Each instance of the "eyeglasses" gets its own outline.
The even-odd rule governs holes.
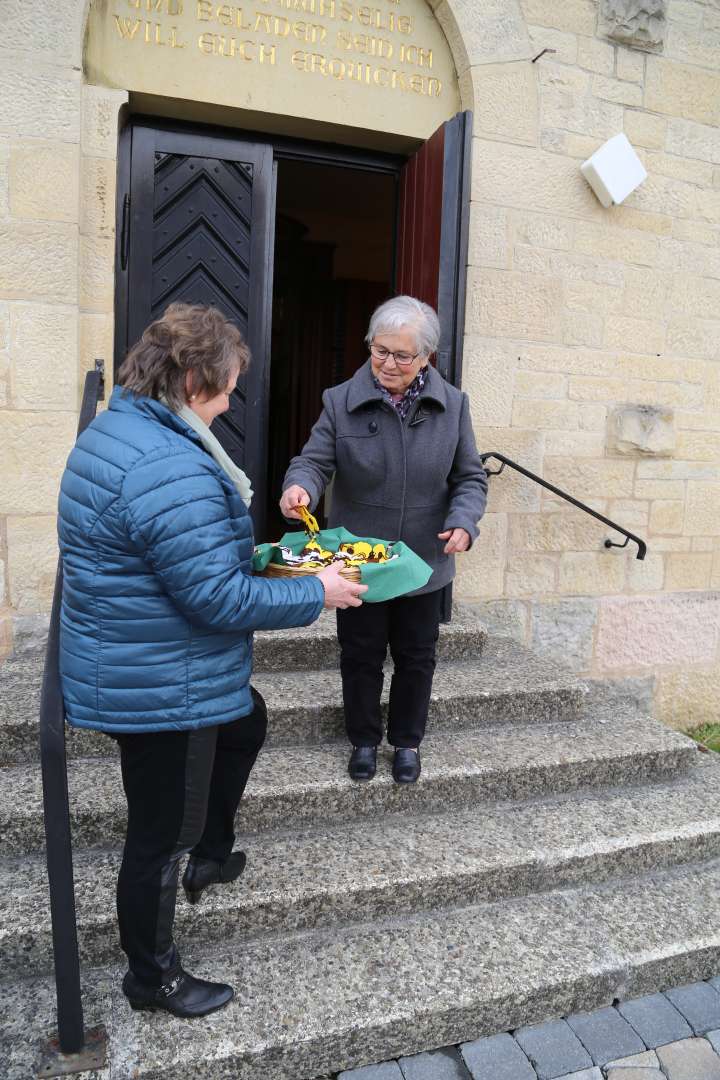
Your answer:
[[[391,356],[392,356],[396,364],[403,366],[408,366],[414,362],[420,354],[419,352],[413,355],[405,352],[394,352],[382,346],[377,345],[373,343],[370,347],[370,351],[375,358],[384,362]]]

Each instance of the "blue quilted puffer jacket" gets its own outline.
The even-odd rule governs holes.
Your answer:
[[[323,584],[313,576],[290,581],[251,577],[253,539],[251,518],[235,487],[202,446],[194,431],[160,402],[115,388],[109,406],[81,435],[69,458],[61,485],[58,526],[64,573],[60,645],[61,676],[68,722],[76,726],[117,733],[196,728],[228,722],[251,712],[252,631],[308,625],[318,617],[324,602]]]

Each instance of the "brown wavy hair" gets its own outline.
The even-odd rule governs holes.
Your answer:
[[[167,307],[162,317],[150,324],[128,354],[118,372],[118,383],[132,393],[157,399],[165,398],[172,409],[177,411],[187,402],[186,375],[191,374],[192,393],[214,396],[224,391],[239,366],[240,374],[246,371],[250,361],[250,352],[240,331],[218,309],[208,306],[174,303]]]

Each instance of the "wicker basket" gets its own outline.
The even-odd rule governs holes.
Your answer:
[[[260,576],[283,578],[289,578],[311,574],[317,574],[326,567],[321,566],[312,566],[305,564],[298,566],[292,566],[270,562],[262,572]],[[360,568],[353,566],[347,566],[340,571],[340,575],[351,581],[360,582],[361,578]]]

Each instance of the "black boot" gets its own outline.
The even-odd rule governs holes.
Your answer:
[[[352,779],[356,781],[369,781],[375,776],[376,770],[376,766],[377,748],[373,746],[365,746],[363,747],[354,747],[349,760],[348,767],[349,774]]]
[[[198,979],[181,969],[178,973],[160,986],[151,986],[138,980],[132,972],[128,971],[123,979],[122,988],[132,1008],[136,1010],[164,1010],[182,1018],[200,1017],[219,1009],[228,1003],[234,996],[234,991],[230,985]]]
[[[242,873],[246,864],[246,856],[243,851],[235,851],[223,862],[204,859],[194,856],[190,856],[183,876],[182,883],[189,904],[195,904],[200,900],[202,893],[207,886],[219,883],[226,883],[236,880]]]
[[[416,782],[420,775],[421,769],[421,764],[419,750],[414,750],[411,748],[396,748],[394,757],[393,768],[393,778],[398,783],[412,783]]]

